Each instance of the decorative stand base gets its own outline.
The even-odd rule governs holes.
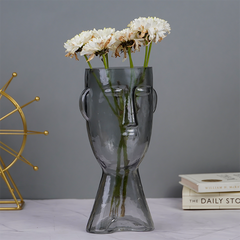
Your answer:
[[[4,173],[3,169],[6,168],[6,167],[1,157],[0,158],[0,176],[2,177],[6,184],[14,200],[12,201],[0,201],[0,205],[1,204],[7,205],[3,207],[0,207],[0,210],[22,210],[24,203],[23,199],[19,191],[10,174],[8,170],[7,169]],[[9,207],[9,204],[16,204],[16,207]],[[14,191],[16,192],[19,198],[19,201],[17,198],[14,193]]]
[[[2,207],[0,208],[1,212],[3,210],[22,210],[25,203],[24,201],[18,200],[17,199],[13,201],[0,201],[0,204],[4,204],[5,206],[5,204],[8,206],[4,207]],[[8,205],[11,204],[16,204],[16,207],[9,207]]]

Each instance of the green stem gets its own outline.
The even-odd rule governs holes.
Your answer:
[[[121,196],[121,185],[122,187],[122,197],[121,212],[121,216],[125,216],[125,204],[127,188],[128,177],[129,171],[127,168],[128,164],[127,147],[126,141],[128,140],[124,137],[122,135],[118,146],[117,157],[116,179],[112,198],[111,203],[110,214],[118,215],[118,209],[120,205]],[[118,102],[114,96],[114,101],[116,109],[116,111],[113,107],[110,102],[108,98],[105,94],[104,90],[100,81],[94,72],[93,73],[93,74],[103,94],[114,114],[117,116],[119,123],[121,135],[123,134],[124,128],[122,125],[122,120],[121,116],[119,116],[118,112],[118,108],[120,111],[120,106],[118,106]],[[105,69],[108,69],[109,67],[108,59],[108,55],[106,54],[102,55]],[[121,162],[121,152],[123,155],[123,161],[125,169],[124,171],[125,171],[124,177],[120,174]],[[128,48],[128,52],[130,64],[130,67],[133,68],[133,64],[131,56],[131,48]],[[87,62],[90,68],[91,69],[93,68],[92,67],[86,55],[84,55]],[[112,87],[111,81],[109,80],[109,84],[112,91],[112,93],[114,93]],[[131,79],[130,88],[131,88],[132,83],[132,79]],[[131,78],[132,78],[133,78],[133,74],[131,74]],[[109,79],[109,73],[108,74],[107,73]],[[128,95],[127,97],[127,102],[128,100]]]
[[[134,68],[131,54],[131,47],[128,47],[128,52],[129,58],[130,68]]]
[[[114,90],[112,86],[112,84],[109,77],[109,74],[107,75],[109,79],[108,83],[109,81],[109,84],[112,94],[115,106],[115,111],[118,112],[116,111],[120,110],[120,108],[117,101],[117,97],[115,96],[114,95]],[[120,116],[118,115],[116,115],[118,118],[118,120]]]
[[[123,196],[121,207],[121,216],[125,216],[125,204],[127,188],[128,176],[129,170],[125,168],[125,173],[123,180],[122,177],[123,177],[120,173],[121,159],[121,153],[123,150],[123,158],[124,166],[127,167],[128,163],[127,151],[126,140],[122,135],[121,137],[118,148],[117,154],[118,156],[116,174],[116,180],[114,188],[113,195],[111,202],[110,214],[118,215],[118,209],[120,205],[120,198],[121,186],[123,183],[122,192],[122,198]],[[105,93],[101,83],[94,72],[93,73],[93,74],[99,86],[102,91],[104,96],[113,112],[118,118],[120,128],[122,133],[124,130],[122,126],[122,120],[120,116],[118,116],[118,112],[117,110],[120,109],[117,102],[116,98],[114,96],[114,101],[116,109],[116,110],[114,109]],[[102,56],[105,69],[109,68],[108,58],[108,54]],[[133,65],[131,55],[131,49],[129,48],[130,52],[129,50],[130,67],[133,68]],[[91,69],[93,68],[92,67],[86,55],[84,55],[85,58],[90,68]],[[113,91],[111,82],[109,79],[109,84],[113,94]],[[109,78],[109,74],[108,72],[108,76]]]
[[[127,167],[129,163],[127,152],[127,142],[126,144],[127,140],[127,137],[124,137],[123,140],[122,146],[123,145],[122,147],[123,149],[124,165],[126,167]]]
[[[144,67],[148,67],[149,60],[152,46],[152,41],[149,46],[148,54],[146,66]]]
[[[117,175],[116,173],[115,187],[114,185],[113,195],[111,200],[111,204],[109,216],[113,215],[117,215],[118,217],[118,210],[120,203],[121,196],[120,198],[121,189],[122,175],[118,173]]]
[[[118,114],[116,110],[114,109],[105,93],[103,87],[102,89],[102,85],[101,83],[94,72],[93,73],[93,74],[100,88],[103,93],[104,96],[108,103],[114,114],[118,117]],[[84,56],[91,70],[92,68],[92,67],[89,61],[88,60],[87,56],[85,54]]]
[[[122,175],[120,174],[121,160],[121,154],[122,150],[123,138],[121,137],[118,148],[117,153],[117,164],[116,171],[115,184],[113,192],[113,195],[111,200],[110,215],[112,214],[114,215],[118,215],[118,208],[120,204],[120,202],[121,196],[120,196],[122,181]]]
[[[128,166],[129,162],[127,152],[127,137],[122,137],[123,143],[122,142],[123,155],[124,167],[124,172],[125,172],[123,180],[122,195],[121,213],[122,218],[124,215],[125,217],[125,203],[127,191],[127,187],[129,171]]]
[[[109,68],[109,62],[108,57],[108,53],[106,53],[106,58],[107,68]]]
[[[88,64],[90,68],[91,70],[92,68],[90,61],[88,61],[88,59],[86,55],[83,56],[85,57],[87,64],[88,62]]]
[[[115,115],[118,116],[118,114],[112,106],[108,98],[105,93],[104,89],[102,88],[102,84],[101,83],[97,77],[95,73],[93,73],[95,77],[95,79],[96,79],[99,86],[102,92],[110,107]]]
[[[103,61],[103,62],[105,69],[108,69],[107,61],[105,55],[105,54],[102,55]]]
[[[147,44],[145,48],[145,52],[144,65],[144,69],[146,66],[147,61],[148,49],[148,45]]]
[[[125,169],[125,173],[123,181],[122,197],[123,197],[122,201],[121,210],[121,216],[124,217],[125,215],[125,203],[127,190],[127,186],[129,171],[129,169]]]

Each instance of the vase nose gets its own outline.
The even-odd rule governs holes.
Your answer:
[[[124,109],[123,116],[122,125],[127,128],[134,128],[138,126],[136,115],[136,113],[134,105],[134,101],[132,96],[129,96],[124,99]],[[129,95],[131,95],[130,93]]]

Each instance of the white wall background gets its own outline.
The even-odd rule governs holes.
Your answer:
[[[29,136],[23,155],[28,160],[39,167],[39,172],[34,172],[28,165],[18,161],[10,170],[24,198],[34,199],[55,198],[94,198],[96,193],[101,174],[101,170],[94,157],[87,136],[85,121],[80,114],[78,107],[78,98],[84,87],[84,69],[88,67],[82,57],[79,62],[65,57],[63,43],[82,31],[107,27],[114,27],[118,30],[125,28],[130,21],[141,16],[155,16],[165,19],[170,23],[173,32],[160,43],[153,46],[149,65],[153,67],[154,86],[158,94],[158,107],[154,117],[153,132],[150,147],[140,167],[140,171],[146,197],[181,197],[181,191],[178,175],[189,173],[228,172],[240,170],[239,149],[239,82],[240,48],[239,32],[240,22],[240,2],[232,0],[219,1],[189,0],[146,1],[140,0],[75,0],[37,0],[0,0],[0,83],[2,87],[14,71],[18,73],[18,77],[14,79],[6,92],[22,105],[39,95],[41,100],[30,105],[23,109],[27,120],[29,129],[42,131],[46,129],[51,133],[47,136],[39,135]],[[4,129],[8,128],[17,129],[21,127],[19,118],[12,117],[0,122],[0,128]],[[17,150],[21,139],[17,137],[0,135],[0,140]],[[144,51],[133,55],[134,66],[142,66]],[[9,195],[4,182],[0,178],[0,198],[7,198]],[[12,110],[10,105],[1,100],[0,105],[1,116]],[[111,59],[111,66],[128,65],[127,61],[122,63],[121,59]],[[0,154],[6,163],[13,158],[2,150]],[[95,67],[103,66],[97,57],[92,63]]]

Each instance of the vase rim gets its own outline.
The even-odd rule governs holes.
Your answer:
[[[129,67],[110,67],[107,69],[103,68],[105,67],[101,67],[99,68],[87,68],[84,70],[113,70],[117,69],[115,70],[126,69],[132,69]],[[137,67],[133,67],[133,69],[142,69],[147,68],[145,69],[150,69],[153,67],[147,67],[139,66],[135,66]]]

